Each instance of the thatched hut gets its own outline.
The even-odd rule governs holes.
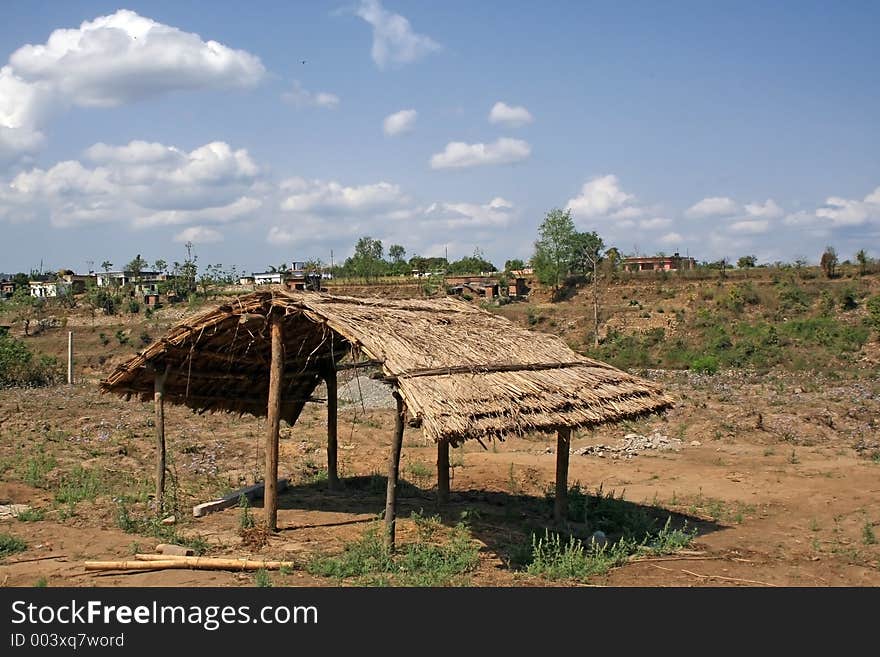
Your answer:
[[[438,496],[445,501],[449,488],[449,447],[470,439],[497,439],[536,431],[557,433],[556,517],[564,517],[571,430],[639,417],[667,409],[673,402],[654,384],[578,354],[556,337],[519,328],[506,319],[457,300],[399,300],[355,298],[318,293],[266,291],[239,297],[176,325],[166,335],[123,364],[101,383],[102,391],[156,401],[158,449],[157,492],[161,496],[164,479],[164,400],[200,411],[223,411],[268,416],[265,483],[266,525],[275,530],[279,420],[294,424],[322,379],[328,390],[328,471],[330,487],[336,486],[336,379],[338,370],[369,365],[380,366],[384,381],[392,385],[397,403],[397,418],[389,465],[386,522],[389,541],[393,542],[396,489],[404,423],[417,426],[438,445]]]

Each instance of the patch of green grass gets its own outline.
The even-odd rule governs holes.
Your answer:
[[[34,587],[43,588],[48,586],[48,581],[46,577],[41,577],[35,582]]]
[[[51,455],[46,454],[41,451],[26,460],[19,473],[22,481],[30,486],[38,488],[46,488],[46,475],[56,467],[56,459]]]
[[[5,533],[0,533],[0,558],[4,558],[13,554],[24,551],[27,549],[26,543],[20,539]]]
[[[64,475],[55,494],[55,500],[61,504],[67,504],[72,507],[77,503],[84,500],[94,501],[103,488],[103,477],[98,471],[77,466]]]
[[[119,528],[128,533],[158,538],[164,542],[180,545],[191,548],[197,556],[205,554],[209,546],[206,540],[201,536],[189,537],[179,534],[177,526],[171,525],[164,525],[161,521],[161,516],[138,517],[132,514],[130,509],[125,501],[118,501],[116,512],[116,523]]]
[[[255,586],[259,587],[268,588],[273,586],[271,578],[268,571],[264,569],[260,569],[255,572],[254,578]]]
[[[445,532],[438,516],[426,517],[415,512],[412,517],[415,522],[418,536],[416,541],[402,546],[393,554],[387,549],[377,527],[370,527],[360,539],[347,544],[342,554],[335,556],[316,555],[307,565],[307,571],[314,575],[340,579],[355,578],[362,584],[377,586],[389,585],[408,586],[446,586],[466,583],[467,574],[478,566],[479,558],[479,549],[472,539],[468,528],[463,522]]]
[[[421,484],[421,483],[431,480],[433,476],[433,470],[429,465],[421,461],[412,461],[406,464],[406,472],[414,479]]]
[[[685,529],[672,529],[670,517],[663,528],[655,536],[647,535],[640,541],[630,538],[622,538],[613,543],[600,543],[593,539],[586,541],[571,536],[566,540],[560,535],[546,530],[543,538],[532,535],[532,558],[526,570],[530,574],[542,576],[552,580],[570,580],[585,581],[594,576],[604,574],[614,567],[623,564],[633,557],[640,556],[669,554],[690,545],[696,534],[696,529],[690,532]]]
[[[812,518],[809,526],[810,530],[814,532],[818,532],[820,530],[820,526],[816,518]]]
[[[19,521],[26,522],[40,521],[44,519],[44,511],[41,509],[30,507],[29,508],[17,514],[16,517]]]
[[[872,545],[877,543],[877,539],[872,525],[870,521],[866,520],[864,525],[862,529],[862,540],[863,544],[868,545]]]

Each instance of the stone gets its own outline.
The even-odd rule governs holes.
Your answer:
[[[691,447],[692,446],[697,447],[701,446],[702,443],[700,441],[694,440],[690,442]]]

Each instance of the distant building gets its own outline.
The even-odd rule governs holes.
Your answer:
[[[138,284],[146,291],[153,291],[152,286],[157,286],[159,282],[169,279],[166,273],[155,271],[143,271],[138,274],[133,272],[117,271],[112,271],[108,272],[100,272],[95,274],[97,287],[114,286],[120,287],[134,283]]]
[[[518,270],[511,270],[510,272],[514,277],[519,278],[525,278],[533,275],[534,273],[533,267],[528,266]]]
[[[694,258],[688,257],[682,257],[679,253],[675,253],[671,256],[629,257],[622,259],[621,264],[625,272],[652,271],[666,271],[691,270],[696,267],[696,262]]]
[[[284,272],[260,272],[251,274],[255,285],[271,285],[276,284],[281,285],[284,281]]]
[[[15,289],[15,284],[12,280],[3,279],[0,283],[0,299],[8,299],[12,297],[14,293]]]
[[[30,295],[36,298],[55,298],[60,296],[64,296],[71,293],[73,286],[65,281],[29,281]]]

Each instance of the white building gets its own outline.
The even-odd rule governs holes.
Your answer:
[[[284,272],[262,272],[260,273],[252,273],[254,285],[263,285],[282,284],[284,281]]]

